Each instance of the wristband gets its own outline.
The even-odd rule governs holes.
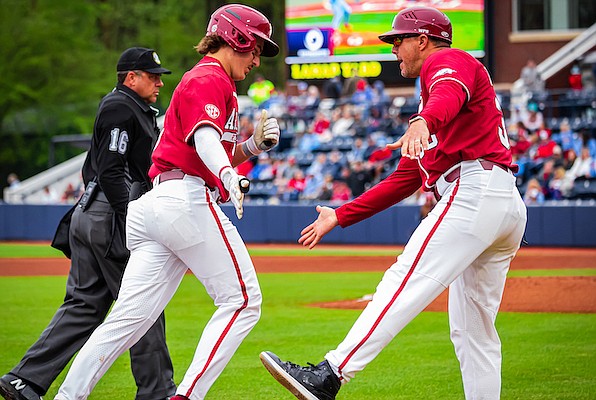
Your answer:
[[[414,117],[410,118],[408,122],[410,126],[413,122],[420,120],[424,121],[424,122],[427,126],[428,124],[424,117],[420,115],[415,115]]]
[[[249,155],[257,156],[261,153],[264,152],[258,148],[255,141],[254,136],[251,136],[250,138],[240,144],[243,152],[246,156],[251,156]]]

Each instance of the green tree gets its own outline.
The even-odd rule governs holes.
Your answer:
[[[205,34],[208,18],[214,10],[228,2],[212,0],[0,0],[0,60],[0,88],[2,92],[0,99],[0,176],[2,185],[9,172],[16,171],[24,179],[47,168],[50,138],[54,135],[91,133],[98,102],[116,83],[115,65],[122,50],[132,46],[150,47],[157,50],[164,65],[173,71],[172,75],[164,76],[164,84],[157,107],[164,111],[169,103],[173,90],[183,74],[201,58],[193,48]],[[253,6],[267,15],[274,24],[274,40],[282,46],[281,55],[273,59],[263,58],[259,71],[282,89],[285,83],[284,46],[284,1],[274,2],[267,0],[250,0],[242,3]],[[57,149],[56,162],[64,161],[82,149]],[[237,84],[239,94],[245,94],[253,76]]]

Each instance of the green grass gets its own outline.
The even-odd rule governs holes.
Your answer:
[[[321,309],[309,307],[308,303],[355,298],[373,291],[382,275],[378,273],[261,274],[260,279],[264,300],[261,320],[243,343],[208,395],[207,399],[293,399],[268,373],[257,358],[261,350],[273,350],[283,358],[300,363],[320,361],[326,352],[341,341],[360,312],[356,310]],[[596,392],[596,320],[595,314],[517,313],[500,313],[497,321],[503,344],[503,384],[502,399],[593,399]],[[426,312],[420,315],[362,372],[340,391],[339,400],[422,399],[464,399],[459,370],[449,338],[447,314]],[[0,277],[0,322],[0,375],[12,368],[45,327],[64,296],[65,277]],[[190,361],[201,331],[214,310],[212,302],[194,277],[186,275],[180,288],[166,310],[168,343],[175,367],[175,380],[179,382]],[[134,397],[135,387],[130,373],[128,357],[123,355],[98,384],[90,399],[113,400]],[[62,373],[45,398],[52,399],[64,377]]]
[[[298,246],[291,248],[253,248],[249,245],[249,251],[252,256],[339,256],[397,256],[396,248],[378,249],[379,248],[370,249],[359,247],[351,249],[343,246],[341,249],[329,248],[316,248],[311,250]],[[41,257],[46,258],[59,257],[63,257],[62,252],[53,248],[47,243],[15,243],[5,242],[0,244],[0,258],[5,258],[9,257],[22,258],[29,257],[34,258]]]
[[[41,258],[64,257],[63,253],[60,251],[51,247],[49,243],[18,243],[4,242],[0,244],[0,258],[23,258],[27,257],[36,258]]]

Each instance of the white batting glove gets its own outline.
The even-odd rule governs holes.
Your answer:
[[[262,112],[254,134],[246,141],[242,144],[242,148],[246,155],[249,153],[256,156],[264,151],[269,151],[278,144],[280,135],[280,129],[276,118],[267,118],[267,110],[262,110]]]
[[[225,167],[220,174],[220,178],[225,187],[228,191],[230,195],[230,199],[234,206],[236,211],[237,218],[242,220],[243,214],[243,206],[244,194],[240,186],[240,181],[243,179],[247,179],[243,176],[239,175],[234,171],[232,167]]]

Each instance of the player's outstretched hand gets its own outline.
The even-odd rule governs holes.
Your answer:
[[[418,120],[411,123],[407,130],[401,138],[395,142],[387,145],[386,147],[392,150],[401,149],[402,156],[412,159],[421,157],[422,152],[429,149],[429,131],[425,121],[421,120]]]
[[[311,224],[304,228],[301,232],[301,236],[298,241],[300,243],[304,246],[308,246],[311,249],[316,246],[325,235],[338,225],[338,220],[334,209],[327,207],[317,205],[316,210],[319,214],[318,218]]]
[[[235,208],[237,217],[238,219],[242,219],[243,213],[243,207],[244,193],[240,185],[240,181],[244,180],[248,181],[249,180],[245,177],[237,174],[230,166],[222,170],[221,176],[221,180],[228,191],[230,195],[230,199]]]

